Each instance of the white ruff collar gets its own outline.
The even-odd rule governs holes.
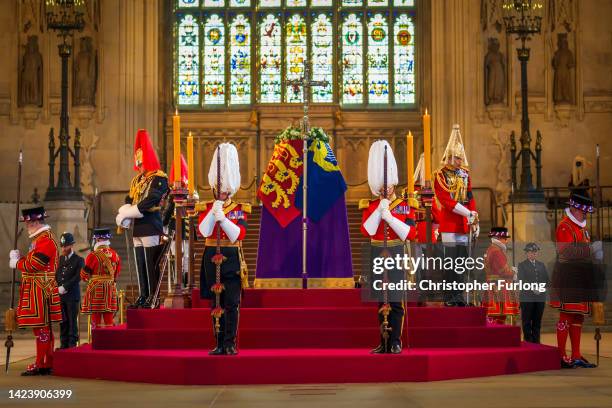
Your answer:
[[[105,241],[100,241],[95,243],[94,246],[94,250],[97,250],[98,247],[103,246],[110,246],[110,241],[108,240],[103,240]]]
[[[567,208],[565,208],[565,212],[568,217],[569,217],[571,221],[577,225],[582,228],[585,228],[587,223],[586,219],[583,221],[582,222],[577,220],[573,215],[571,212],[569,207]]]
[[[491,240],[492,244],[493,244],[499,247],[505,252],[507,249],[506,245],[497,239],[496,238],[492,238]]]
[[[45,231],[46,231],[50,230],[50,226],[45,224],[46,225],[44,225],[33,233],[31,234],[29,234],[29,238],[33,238]]]

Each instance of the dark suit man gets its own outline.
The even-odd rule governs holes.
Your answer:
[[[521,291],[520,296],[520,304],[522,327],[525,341],[535,343],[540,343],[540,336],[541,322],[546,300],[546,291],[535,291]],[[518,264],[518,279],[526,283],[546,284],[547,288],[549,281],[548,273],[544,264],[536,259],[537,254],[540,249],[536,243],[528,243],[524,249],[527,259]]]
[[[73,252],[74,238],[72,234],[66,232],[60,237],[61,254],[56,272],[56,279],[60,296],[62,315],[62,320],[60,324],[60,349],[75,347],[77,344],[79,334],[77,317],[79,312],[80,296],[80,272],[84,265],[84,259]]]

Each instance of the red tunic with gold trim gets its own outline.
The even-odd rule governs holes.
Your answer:
[[[452,212],[458,202],[471,211],[476,211],[475,201],[473,197],[471,183],[471,177],[468,169],[463,168],[456,169],[450,166],[445,166],[435,172],[434,189],[435,195],[440,204],[439,213],[439,233],[452,233],[467,234],[469,230],[466,217],[460,215]]]
[[[100,246],[88,255],[85,261],[85,265],[81,272],[81,279],[88,283],[83,300],[81,311],[83,314],[117,312],[117,294],[115,282],[120,272],[120,259],[117,253],[111,248],[107,246]]]
[[[406,240],[414,240],[417,234],[415,226],[415,210],[410,207],[407,200],[399,198],[395,198],[389,205],[389,210],[393,216],[410,226],[410,229]],[[361,200],[358,207],[363,210],[362,215],[361,231],[363,235],[370,238],[374,242],[384,242],[385,223],[382,219],[376,232],[373,236],[368,233],[364,226],[364,222],[368,219],[373,212],[376,211],[380,203],[380,198],[371,200]],[[392,228],[387,228],[387,241],[399,241],[399,238]]]
[[[47,229],[33,237],[29,252],[17,262],[16,268],[22,272],[22,278],[20,287],[19,302],[17,310],[17,322],[20,327],[46,327],[52,322],[58,322],[62,320],[60,301],[55,277],[59,256],[58,245],[52,232]]]
[[[558,260],[556,264],[552,282],[553,290],[555,286],[564,286],[568,287],[577,286],[569,283],[558,282],[559,276],[563,275],[563,267],[577,268],[584,267],[588,269],[592,268],[590,248],[590,237],[586,227],[581,227],[574,222],[566,215],[559,224],[556,230],[556,243],[558,255]],[[564,302],[558,299],[555,299],[550,302],[551,307],[560,309],[560,311],[568,313],[586,314],[590,313],[590,302]]]
[[[488,283],[495,285],[493,289],[489,290],[485,295],[482,304],[487,310],[487,315],[492,316],[518,315],[520,306],[517,295],[514,291],[508,290],[504,288],[498,289],[498,281],[503,280],[507,283],[513,282],[514,273],[508,264],[505,250],[493,242],[487,250],[485,257],[485,270]]]

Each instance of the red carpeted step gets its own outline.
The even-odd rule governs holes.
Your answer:
[[[361,299],[361,291],[358,289],[309,289],[305,290],[299,289],[245,289],[241,302],[243,307],[252,308],[258,307],[289,308],[294,307],[298,308],[309,307],[359,307],[364,306]],[[199,299],[200,293],[199,289],[194,289],[191,299]],[[201,307],[207,307],[205,302]]]
[[[294,348],[362,348],[373,347],[378,344],[378,330],[376,326],[364,328],[342,328],[286,329],[257,329],[241,328],[239,336],[240,347],[248,349],[273,348],[279,349]],[[93,348],[97,350],[107,350],[168,349],[212,349],[214,337],[211,326],[197,329],[127,329],[123,326],[112,328],[97,329],[93,331]]]
[[[424,348],[440,347],[447,348],[478,347],[516,347],[520,346],[521,340],[521,331],[519,327],[506,325],[490,325],[492,326],[474,327],[410,327],[407,331],[408,343],[409,347]]]
[[[340,327],[371,327],[377,324],[377,311],[376,304],[368,306],[348,308],[325,307],[305,308],[240,308],[240,329],[251,328],[317,328]],[[128,328],[160,328],[171,329],[202,328],[210,325],[210,311],[206,309],[160,309],[156,310],[142,309],[129,309],[127,313],[127,322]]]
[[[479,307],[406,307],[407,327],[461,327],[482,326],[486,326],[486,309]]]
[[[316,383],[364,383],[410,381],[428,381],[510,374],[534,371],[559,369],[559,360],[556,348],[538,345],[523,344],[519,347],[456,349],[407,349],[400,355],[371,355],[368,349],[308,349],[254,350],[242,349],[238,356],[209,356],[205,350],[125,350],[119,351],[93,350],[88,346],[56,351],[54,363],[54,375],[68,377],[91,378],[110,380],[169,384],[208,384],[212,385],[235,384],[293,384]]]

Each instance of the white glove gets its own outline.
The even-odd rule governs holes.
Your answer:
[[[453,213],[457,214],[466,218],[468,218],[468,224],[469,222],[470,224],[469,219],[471,212],[466,207],[459,203],[456,203],[455,207],[452,210]]]
[[[17,263],[21,257],[19,250],[18,250],[14,249],[16,250],[11,250],[9,253],[9,259],[10,257],[9,264],[9,268],[11,269],[15,269],[17,264]]]
[[[212,233],[214,229],[215,223],[215,218],[212,210],[207,213],[207,214],[199,225],[198,228],[203,237],[209,237]]]
[[[390,200],[384,198],[380,200],[379,204],[378,209],[381,213],[385,210],[389,210]]]
[[[224,202],[220,200],[215,200],[212,207],[212,211],[222,210],[223,208]]]
[[[391,228],[398,236],[402,241],[405,241],[410,231],[410,226],[408,225],[404,222],[396,218],[391,216],[391,219],[387,220],[386,220]]]
[[[68,292],[64,287],[63,285],[58,287],[58,291],[60,295],[66,294]]]
[[[127,208],[131,207],[131,204],[125,204],[118,208],[118,213],[123,213]]]
[[[382,215],[380,211],[376,210],[377,211],[373,211],[366,221],[363,224],[364,229],[367,231],[370,236],[374,236],[375,235],[382,218]]]
[[[130,218],[125,218],[123,214],[119,213],[116,217],[116,225],[124,229],[129,229],[131,224],[132,219]]]
[[[217,210],[213,213],[215,221],[216,222],[220,222],[227,218],[222,210]]]
[[[511,269],[513,272],[513,280],[516,281],[518,280],[518,268],[516,266],[512,266],[514,267],[511,267]]]
[[[228,219],[224,217],[220,224],[221,227],[227,236],[229,240],[233,243],[236,241],[240,233],[240,227],[232,222]]]
[[[137,206],[138,205],[129,205],[125,206],[121,206],[119,214],[122,214],[124,218],[141,218],[144,216],[140,211]]]
[[[389,209],[386,209],[381,212],[382,219],[388,223],[390,223],[392,218],[394,218]]]

